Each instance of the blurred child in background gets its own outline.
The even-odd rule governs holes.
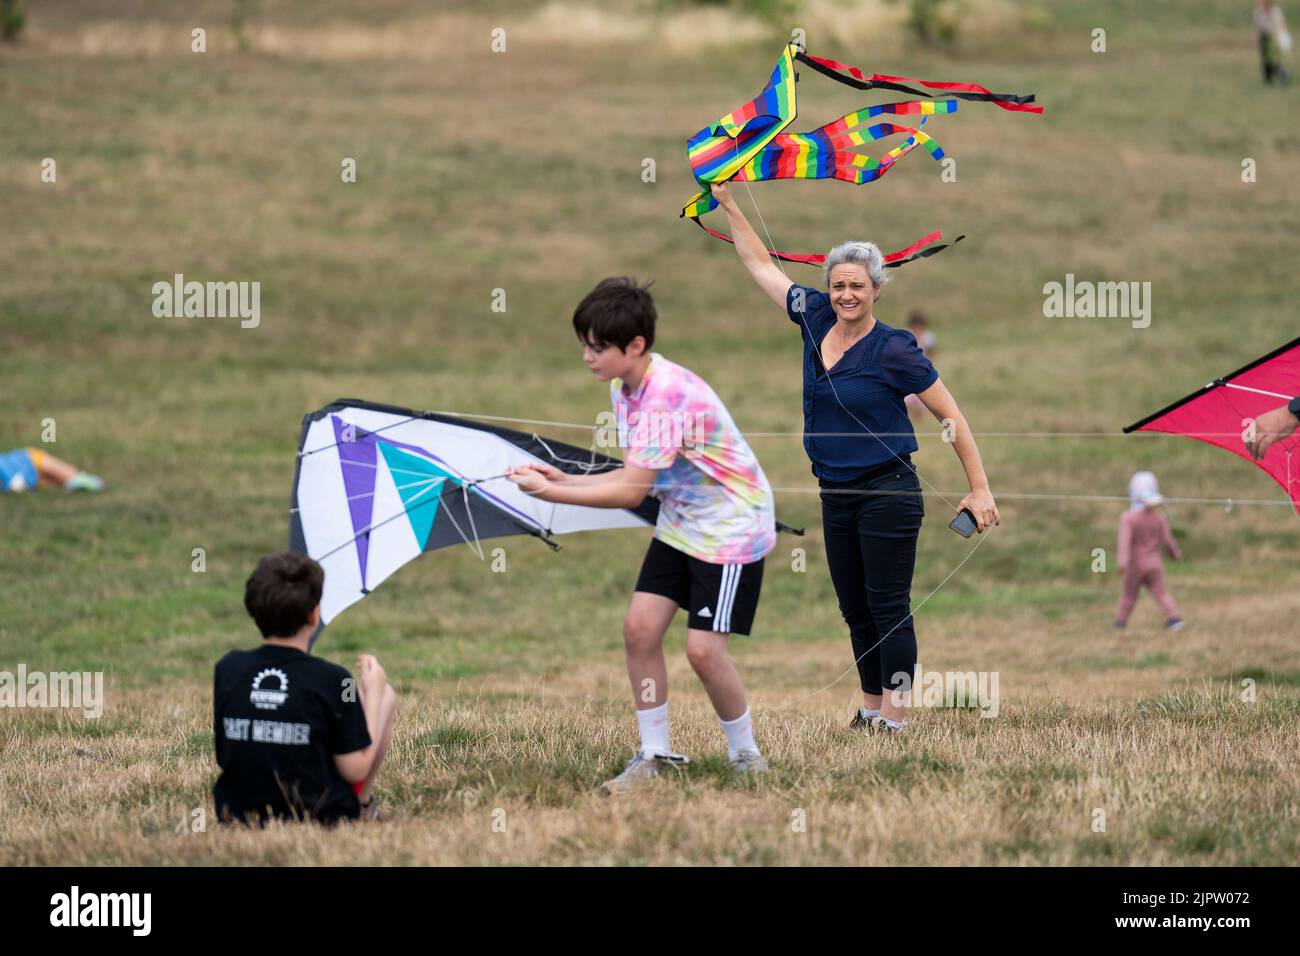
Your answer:
[[[918,310],[912,310],[908,316],[907,325],[908,329],[915,338],[923,356],[933,362],[936,340],[935,336],[928,326],[928,322],[924,314]],[[904,400],[910,417],[922,416],[926,410],[924,405],[916,395],[907,395]]]
[[[1164,501],[1153,473],[1141,470],[1133,475],[1129,484],[1130,507],[1121,518],[1118,536],[1118,566],[1123,575],[1123,592],[1117,609],[1115,625],[1120,628],[1125,627],[1142,586],[1146,586],[1167,617],[1164,625],[1169,630],[1179,630],[1185,625],[1175,603],[1165,586],[1162,551],[1166,551],[1173,560],[1181,560],[1181,552],[1171,533],[1162,505]]]

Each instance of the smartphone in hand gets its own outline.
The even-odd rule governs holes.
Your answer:
[[[973,514],[969,509],[963,508],[948,526],[964,537],[968,538],[977,531],[978,526]]]

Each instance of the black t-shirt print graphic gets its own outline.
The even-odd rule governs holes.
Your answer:
[[[360,808],[355,792],[336,770],[333,755],[359,751],[371,743],[357,689],[346,669],[291,647],[264,645],[253,651],[231,651],[216,665],[214,675],[214,736],[217,762],[222,771],[213,789],[218,816],[265,820],[271,816],[292,819],[308,818],[328,823],[359,816]]]

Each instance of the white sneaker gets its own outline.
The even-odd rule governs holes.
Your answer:
[[[675,767],[689,763],[689,758],[680,754],[647,755],[638,750],[629,761],[624,770],[614,778],[606,781],[600,786],[600,790],[607,795],[623,793],[644,782],[657,777],[662,767]]]
[[[756,750],[743,750],[729,760],[733,768],[740,775],[752,774],[757,775],[765,772],[769,769],[769,765],[763,756]]]

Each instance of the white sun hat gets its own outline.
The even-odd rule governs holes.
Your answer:
[[[1156,477],[1151,471],[1139,471],[1132,476],[1129,483],[1130,511],[1136,511],[1162,504],[1165,500],[1160,493]]]

